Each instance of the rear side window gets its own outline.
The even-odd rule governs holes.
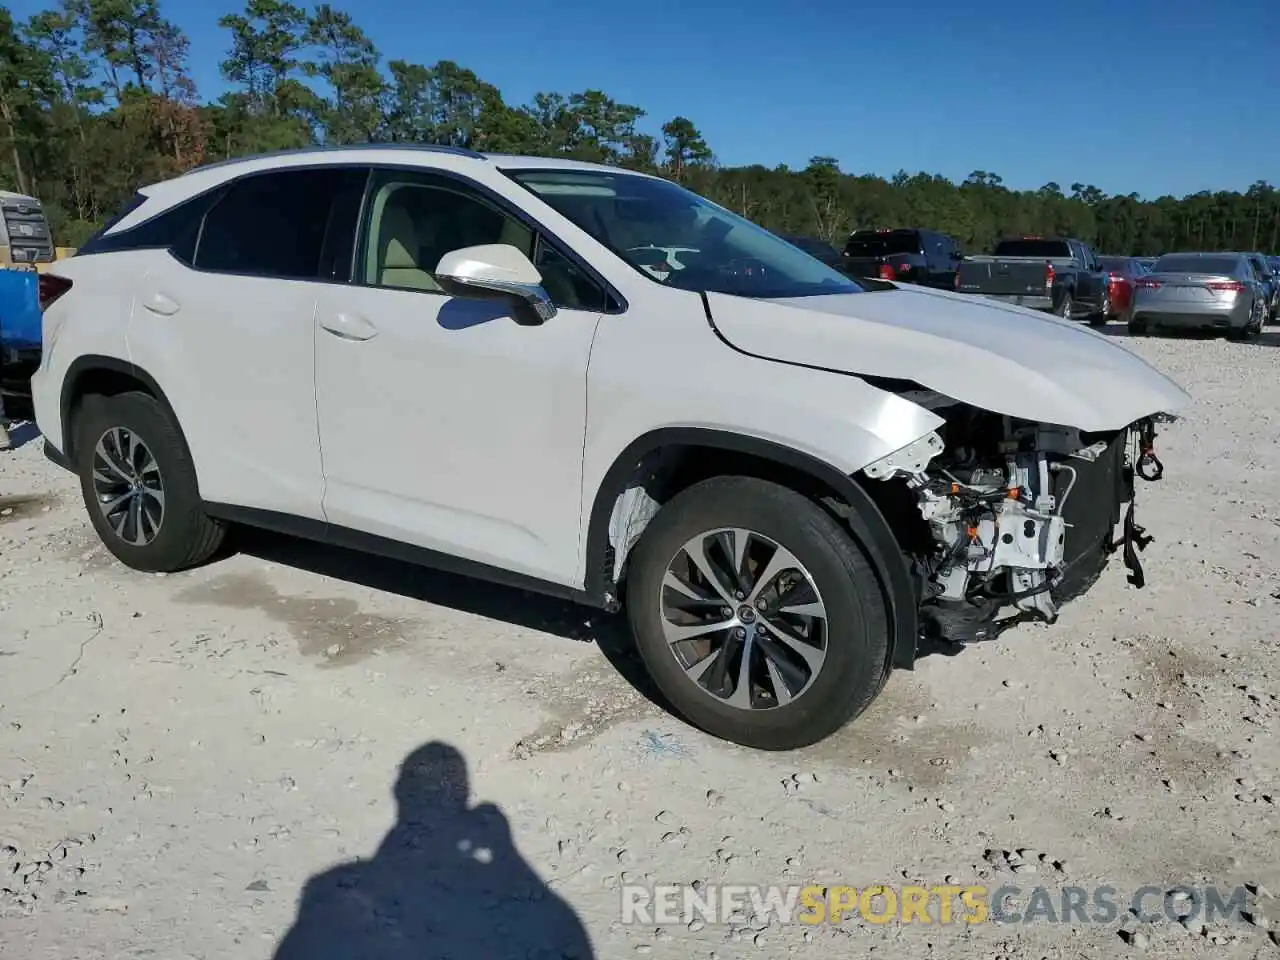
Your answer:
[[[920,235],[914,231],[896,231],[883,233],[855,233],[849,237],[845,250],[845,255],[851,257],[878,257],[907,254],[918,254],[922,252],[922,243]]]
[[[993,255],[997,257],[1021,257],[1068,258],[1073,257],[1071,246],[1067,241],[1034,239],[1016,239],[1002,241],[995,246]]]
[[[347,173],[343,168],[329,167],[305,170],[288,170],[252,176],[231,185],[205,217],[194,260],[196,269],[253,276],[295,279],[318,279],[321,273],[321,255],[333,200]]]

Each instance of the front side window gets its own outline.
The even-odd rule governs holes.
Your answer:
[[[530,227],[455,181],[440,177],[403,171],[381,171],[375,175],[365,215],[364,241],[356,273],[357,281],[366,285],[396,289],[444,293],[434,276],[441,257],[450,252],[475,245],[504,244],[514,246],[534,263],[542,275],[544,287],[558,307],[603,310],[604,291]]]
[[[319,278],[321,255],[331,204],[347,172],[340,167],[301,170],[286,170],[250,176],[232,184],[205,216],[194,258],[197,269],[253,276],[307,280]]]
[[[862,288],[795,245],[671,182],[622,172],[585,170],[528,170],[511,172],[511,177],[652,281],[683,290],[715,292],[758,298],[784,298],[862,292]]]

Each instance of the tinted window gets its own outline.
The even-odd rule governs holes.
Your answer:
[[[558,250],[539,237],[534,262],[542,277],[544,288],[557,306],[572,309],[582,309],[602,311],[607,308],[604,290]]]
[[[1221,257],[1173,254],[1158,258],[1153,267],[1151,272],[1162,273],[1193,273],[1227,275],[1234,274],[1239,264],[1239,259],[1232,257]]]
[[[655,282],[689,291],[706,291],[761,298],[784,298],[861,292],[861,286],[767,230],[671,182],[618,171],[527,171],[512,173],[513,178],[612,251],[633,268]]]
[[[440,259],[450,251],[482,244],[509,244],[531,259],[542,274],[544,288],[559,307],[604,310],[604,290],[523,222],[452,180],[402,171],[383,171],[376,174],[365,219],[364,244],[356,278],[367,285],[431,292],[443,292],[433,276]]]
[[[248,275],[296,279],[316,279],[319,275],[320,257],[332,202],[346,172],[340,167],[305,170],[290,170],[252,176],[232,184],[205,217],[196,253],[195,266],[199,269]]]
[[[145,194],[137,192],[127,202],[81,245],[81,252],[85,251],[96,243],[109,230],[130,213],[146,202],[148,198]]]
[[[920,235],[913,231],[894,231],[882,233],[854,233],[847,242],[844,253],[850,257],[881,257],[905,254],[917,254],[922,252]]]
[[[1104,257],[1100,259],[1101,269],[1106,271],[1120,274],[1128,276],[1136,274],[1138,272],[1133,261],[1128,258],[1120,257]]]
[[[1067,241],[1059,240],[1027,239],[1003,240],[994,247],[993,255],[999,257],[1065,258],[1073,256],[1071,246]]]
[[[147,197],[139,192],[106,225],[79,248],[77,255],[88,255],[126,250],[155,249],[168,249],[181,261],[188,264],[192,262],[201,219],[217,195],[217,192],[196,197],[156,215],[125,231],[109,234],[105,232],[146,201]]]

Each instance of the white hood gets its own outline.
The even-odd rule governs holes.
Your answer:
[[[774,300],[755,300],[714,293],[707,294],[714,325],[734,347],[756,356],[869,376],[907,380],[982,409],[1029,420],[1096,431],[1121,428],[1148,415],[1181,409],[1191,399],[1176,383],[1111,338],[1073,322],[1023,308],[923,287],[903,286],[893,291]]]

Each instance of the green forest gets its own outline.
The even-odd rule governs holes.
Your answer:
[[[984,252],[1003,233],[1061,233],[1081,238],[1105,253],[1143,255],[1190,249],[1241,249],[1280,252],[1280,191],[1260,180],[1244,193],[1226,191],[1150,199],[1108,195],[1088,183],[1048,183],[1036,190],[1009,190],[997,173],[976,169],[960,184],[934,174],[900,171],[889,178],[844,172],[832,157],[814,156],[805,169],[722,166],[692,118],[649,116],[641,105],[620,103],[601,90],[538,93],[528,104],[513,104],[469,68],[445,59],[430,65],[385,60],[352,16],[325,3],[309,9],[276,0],[254,0],[217,20],[226,35],[223,94],[206,100],[190,78],[188,40],[154,0],[65,0],[23,23],[0,5],[0,187],[38,196],[46,205],[59,245],[76,246],[143,185],[219,159],[310,145],[379,142],[446,144],[478,150],[569,157],[662,173],[777,232],[811,235],[839,244],[852,229],[903,226],[933,227],[958,238],[968,253]]]

